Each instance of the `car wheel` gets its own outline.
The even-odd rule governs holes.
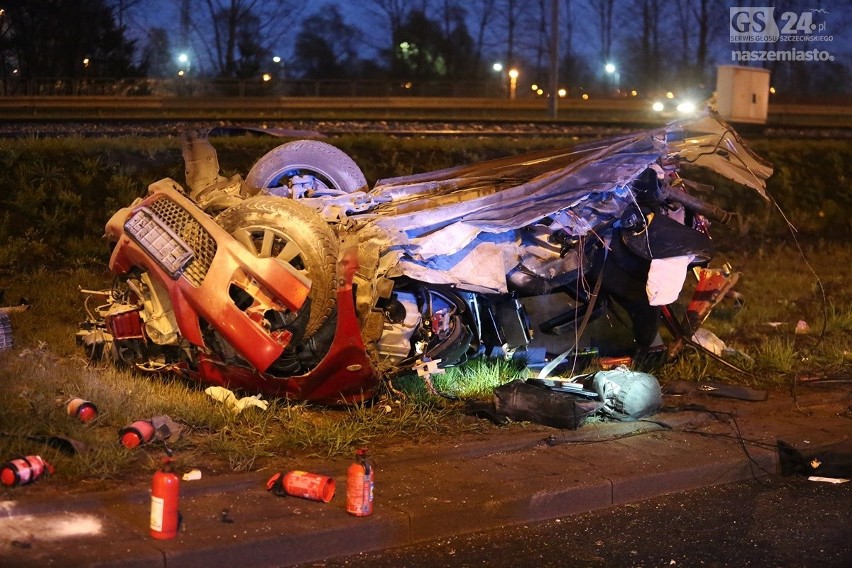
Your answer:
[[[330,316],[335,308],[336,286],[337,239],[334,233],[314,210],[296,201],[263,196],[248,199],[217,216],[217,223],[226,230],[240,243],[259,257],[274,257],[301,272],[310,280],[310,313],[304,334],[305,339],[314,334]]]
[[[245,183],[248,195],[255,195],[262,192],[281,197],[316,197],[324,195],[338,195],[367,189],[366,179],[357,164],[344,152],[332,145],[314,140],[300,140],[278,146],[261,157],[246,175]]]

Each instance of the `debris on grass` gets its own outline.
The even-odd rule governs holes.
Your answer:
[[[237,398],[233,392],[223,387],[208,387],[204,392],[217,401],[224,403],[227,408],[235,413],[239,413],[249,407],[257,407],[265,411],[269,405],[268,401],[261,400],[260,395],[254,395],[241,398]]]

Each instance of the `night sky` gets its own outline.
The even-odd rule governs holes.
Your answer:
[[[732,44],[729,39],[731,6],[742,4],[776,4],[775,19],[783,27],[787,13],[800,14],[811,11],[811,6],[792,0],[787,2],[730,2],[712,9],[711,32],[712,41],[710,63],[732,65],[732,49],[744,49],[807,50],[816,47],[830,52],[848,67],[852,53],[852,41],[848,25],[852,18],[852,3],[847,0],[813,1],[812,5],[821,7],[812,17],[826,25],[821,33],[833,35],[833,40],[819,44],[779,42],[772,44]],[[377,43],[387,42],[386,31],[375,29],[381,22],[372,15],[364,0],[296,0],[302,7],[299,12],[281,15],[281,24],[291,31],[273,49],[273,55],[278,55],[286,62],[292,52],[293,41],[303,20],[329,4],[338,5],[346,22],[360,28],[364,37],[372,36]],[[170,33],[176,50],[179,36],[179,7],[182,0],[144,0],[141,5],[136,5],[126,20],[129,36],[139,39],[141,49],[147,29],[156,26],[163,27]],[[597,61],[600,57],[600,35],[596,19],[589,7],[590,2],[572,1],[572,16],[574,23],[572,54],[585,58],[591,65],[603,67],[603,61]],[[682,38],[681,32],[667,20],[662,29],[666,35],[660,42],[666,57],[680,57],[679,50],[673,48]],[[614,54],[624,53],[625,16],[620,20],[615,27]],[[361,56],[368,58],[374,56],[374,50],[364,43]],[[196,42],[195,46],[199,56],[204,52]],[[672,10],[673,3],[663,3],[667,10]],[[472,23],[468,28],[473,34],[476,28]],[[820,63],[813,63],[816,71]],[[673,16],[672,12],[660,16]]]

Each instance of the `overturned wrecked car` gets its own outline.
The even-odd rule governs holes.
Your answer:
[[[586,324],[616,302],[629,316],[638,361],[658,342],[661,320],[672,330],[671,357],[690,336],[738,276],[727,267],[709,268],[714,246],[707,234],[708,218],[725,222],[730,214],[694,196],[693,184],[679,175],[682,164],[705,167],[763,195],[772,167],[751,152],[730,126],[711,113],[697,119],[627,136],[409,176],[379,180],[371,190],[354,160],[330,144],[312,140],[289,142],[265,154],[244,177],[222,178],[215,151],[203,133],[185,132],[183,146],[187,188],[168,178],[152,184],[146,196],[114,214],[105,230],[113,247],[109,267],[117,277],[113,290],[87,291],[90,319],[82,325],[77,338],[93,356],[106,356],[144,372],[173,372],[204,383],[329,404],[357,402],[374,396],[382,378],[413,370],[424,376],[479,356],[521,356],[530,362],[577,354]],[[670,309],[681,291],[688,269],[697,267],[702,288],[686,312]]]

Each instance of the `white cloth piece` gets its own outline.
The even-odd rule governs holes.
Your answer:
[[[686,277],[688,265],[694,261],[694,255],[681,256],[658,259],[652,259],[646,283],[646,292],[650,305],[654,306],[667,305],[676,301],[680,294]]]

